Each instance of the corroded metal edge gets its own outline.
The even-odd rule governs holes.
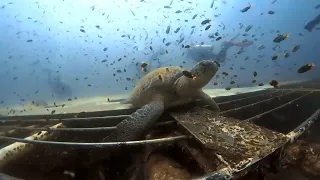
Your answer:
[[[284,146],[290,145],[296,141],[298,137],[300,137],[306,130],[310,128],[315,121],[319,119],[320,111],[320,109],[319,109],[314,113],[296,128],[285,136],[287,136],[287,141],[281,146],[280,146],[272,152],[267,155],[264,157],[256,160],[249,164],[244,168],[240,170],[236,171],[232,169],[226,168],[221,169],[216,171],[213,174],[209,174],[197,179],[202,180],[223,180],[227,178],[230,179],[234,178],[238,178],[243,176],[248,172],[249,172],[252,167],[260,162],[260,160],[274,153],[275,151],[280,150],[282,151]],[[240,175],[236,177],[235,176],[236,174]]]
[[[216,157],[222,161],[225,165],[230,167],[233,171],[237,171],[258,160],[284,144],[287,140],[287,138],[284,134],[272,131],[254,124],[227,117],[214,117],[211,111],[206,109],[196,107],[186,113],[172,113],[172,116],[198,141],[207,149],[215,153]]]

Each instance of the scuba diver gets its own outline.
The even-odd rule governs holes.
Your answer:
[[[71,87],[62,81],[60,75],[56,76],[57,77],[52,77],[52,72],[54,72],[50,69],[45,69],[46,72],[47,70],[48,75],[48,79],[47,81],[49,85],[51,90],[55,96],[56,96],[60,99],[72,98],[72,92]]]
[[[205,59],[211,59],[217,61],[218,63],[222,63],[225,62],[227,54],[227,51],[230,47],[235,46],[244,47],[249,46],[253,44],[253,42],[248,40],[244,40],[241,42],[235,42],[234,39],[236,39],[239,35],[239,34],[227,41],[223,42],[222,46],[221,44],[221,49],[219,53],[217,54],[213,53],[214,47],[213,45],[195,45],[187,50],[187,56],[190,57],[197,62],[202,60]]]
[[[164,55],[166,50],[162,47],[161,47],[156,51],[155,51],[149,59],[147,63],[150,65],[154,63],[151,62],[156,62],[156,67],[153,68],[160,68],[162,65],[159,59],[160,54],[161,55]]]
[[[306,29],[310,32],[312,32],[312,29],[318,24],[320,24],[320,13],[317,17],[310,21],[306,21],[305,23],[305,27],[304,28]]]
[[[235,39],[241,34],[239,34],[229,40],[224,42],[221,46],[221,51],[217,54],[213,53],[214,47],[213,45],[195,45],[187,49],[187,57],[191,57],[194,61],[198,62],[205,59],[210,60],[208,59],[214,60],[219,63],[222,63],[226,61],[227,51],[230,47],[235,46],[237,46],[243,48],[247,46],[249,46],[253,44],[253,42],[248,40],[244,40],[241,42],[235,42],[234,39]],[[148,61],[144,62],[138,62],[136,65],[138,69],[138,71],[137,75],[142,76],[150,69],[158,68],[164,66],[162,65],[172,60],[162,61],[160,61],[159,57],[160,55],[164,55],[167,51],[162,47],[161,47],[156,51],[155,51],[149,59]]]

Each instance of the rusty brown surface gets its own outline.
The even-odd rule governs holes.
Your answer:
[[[212,150],[219,156],[234,170],[239,170],[251,163],[262,158],[276,149],[283,144],[284,144],[287,139],[285,135],[264,128],[256,125],[227,117],[215,117],[211,111],[203,108],[196,107],[182,112],[174,112],[170,114],[197,139],[202,143],[205,148]]]
[[[192,157],[198,164],[199,167],[206,173],[210,173],[216,171],[219,164],[221,164],[221,162],[215,157],[210,156],[210,154],[205,152],[205,151],[191,145],[193,144],[189,143],[182,141],[184,142],[179,142],[179,145],[189,153]]]
[[[191,178],[191,175],[186,168],[185,169],[182,165],[170,158],[160,154],[153,154],[149,159],[147,163],[148,171],[147,173],[150,180],[186,180]]]
[[[303,172],[308,175],[320,177],[320,145],[307,142],[303,140],[299,140],[294,144],[292,144],[286,147],[283,152],[280,162],[281,169],[286,169],[291,166],[294,165],[298,167]]]

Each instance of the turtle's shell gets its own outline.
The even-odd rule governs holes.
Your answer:
[[[165,100],[169,100],[174,101],[177,97],[173,89],[172,88],[176,80],[183,75],[182,73],[185,69],[179,67],[175,67],[171,66],[172,67],[162,67],[154,70],[150,72],[142,78],[134,88],[130,97],[130,101],[132,105],[136,107],[140,107],[150,102],[154,96],[154,95],[159,94],[163,95],[165,99]]]

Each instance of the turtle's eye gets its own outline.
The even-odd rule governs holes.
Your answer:
[[[204,73],[206,72],[207,68],[205,65],[202,65],[201,68],[201,72]]]
[[[216,66],[220,67],[220,65],[217,61],[213,61],[218,65]]]
[[[200,68],[206,68],[205,64],[201,63],[200,66]]]

